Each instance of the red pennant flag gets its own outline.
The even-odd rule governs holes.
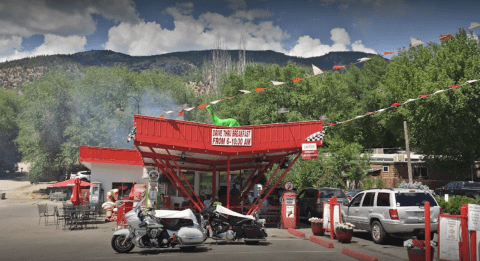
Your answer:
[[[164,118],[164,115],[161,115],[158,117],[163,118]]]
[[[201,109],[205,108],[208,104],[209,103],[207,103],[197,106],[197,108]]]
[[[233,97],[225,97],[225,100],[229,100],[235,98],[235,96],[231,96]]]
[[[182,116],[184,111],[185,110],[180,110],[178,115],[176,116],[178,117]]]
[[[418,98],[425,98],[430,96],[426,94],[418,96]]]
[[[452,36],[452,34],[447,34],[445,35],[441,35],[439,38],[439,40],[444,40]]]
[[[267,88],[255,88],[256,93],[257,92],[260,92],[266,89]]]
[[[291,82],[295,83],[298,82],[302,80],[302,78],[296,78]]]
[[[447,87],[451,87],[452,89],[460,87],[460,85],[450,85]]]
[[[388,55],[396,53],[394,52],[396,51],[392,51],[390,52],[384,52],[384,55]]]
[[[341,69],[346,67],[344,66],[335,65],[333,68],[333,70],[336,70]]]
[[[392,107],[396,107],[401,105],[401,103],[399,102],[395,102],[397,103],[394,103],[390,106]]]
[[[333,123],[326,123],[330,126],[335,126],[337,124]]]

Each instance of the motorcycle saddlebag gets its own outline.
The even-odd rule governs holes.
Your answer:
[[[202,244],[204,241],[204,235],[200,230],[196,228],[186,227],[182,227],[178,232],[177,236],[178,236],[180,240],[184,245],[195,244]]]
[[[245,225],[241,227],[243,228],[244,236],[246,238],[264,238],[265,236],[260,227],[258,227],[250,225]]]

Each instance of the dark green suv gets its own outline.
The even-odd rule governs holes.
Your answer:
[[[331,188],[321,187],[319,188],[307,188],[301,191],[297,196],[297,205],[299,206],[300,216],[308,218],[315,217],[323,218],[323,206],[324,202],[328,202],[333,196],[336,196],[338,203],[342,204],[344,201],[348,202],[348,198],[343,189],[339,188]]]

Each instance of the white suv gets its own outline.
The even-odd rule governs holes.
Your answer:
[[[91,172],[89,171],[80,171],[76,173],[77,174],[73,173],[71,174],[70,179],[73,179],[78,178],[82,180],[83,181],[90,181],[91,177]]]
[[[415,189],[398,189],[372,189],[363,191],[358,194],[349,202],[344,202],[341,208],[342,218],[345,221],[353,224],[359,229],[370,231],[374,242],[380,244],[384,242],[389,234],[394,234],[407,236],[414,235],[418,238],[423,239],[425,235],[424,201],[430,202],[430,216],[431,238],[433,238],[433,233],[438,231],[438,216],[440,211],[440,207],[433,196],[428,191]]]

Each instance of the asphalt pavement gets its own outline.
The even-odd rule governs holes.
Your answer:
[[[351,243],[344,244],[329,238],[328,234],[319,238],[333,243],[334,248],[326,248],[310,241],[309,238],[312,234],[309,224],[302,223],[298,230],[305,233],[306,237],[301,238],[291,234],[285,229],[267,228],[268,240],[253,246],[248,246],[243,242],[218,242],[208,239],[203,246],[198,246],[194,252],[186,253],[177,248],[159,249],[148,249],[134,248],[129,254],[119,254],[114,251],[110,244],[115,223],[100,223],[97,228],[90,228],[71,231],[56,227],[51,217],[49,225],[45,225],[43,220],[38,224],[39,218],[36,200],[22,204],[3,204],[0,200],[0,227],[1,231],[0,260],[108,260],[112,259],[129,260],[190,260],[194,261],[233,260],[265,261],[270,260],[278,261],[287,260],[357,260],[342,253],[343,248],[347,248],[364,253],[382,260],[394,261],[399,260],[408,260],[407,250],[403,246],[403,239],[391,239],[386,245],[377,245],[372,242],[368,233],[359,230],[354,232],[354,237]],[[54,202],[49,204],[52,210],[55,204],[59,206],[62,205]]]

